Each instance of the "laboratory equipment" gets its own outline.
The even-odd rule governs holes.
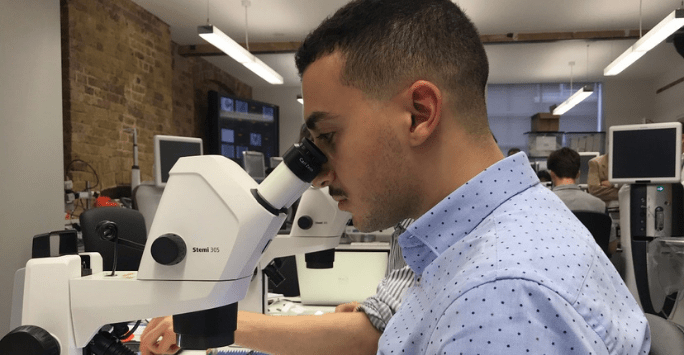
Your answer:
[[[131,168],[131,192],[141,183],[140,170],[138,162],[138,153],[137,134],[137,130],[134,126],[133,128],[125,128],[124,131],[128,132],[133,134],[133,165]]]
[[[180,158],[172,169],[152,226],[138,272],[119,272],[113,277],[102,271],[102,258],[96,253],[29,260],[24,271],[23,299],[20,326],[0,340],[0,353],[12,353],[13,349],[21,349],[22,354],[34,355],[26,342],[30,342],[25,326],[30,325],[49,346],[56,346],[60,355],[82,355],[85,348],[90,352],[107,341],[107,333],[99,330],[106,324],[173,314],[178,346],[189,349],[205,349],[232,344],[237,315],[237,302],[245,297],[255,267],[276,234],[285,217],[284,211],[307,189],[326,158],[311,141],[305,140],[284,154],[284,161],[261,184],[257,184],[239,165],[221,156],[197,156]],[[81,276],[84,268],[92,269],[92,275]]]
[[[221,94],[215,91],[208,91],[207,129],[206,134],[207,154],[219,154],[231,159],[240,165],[243,165],[243,151],[254,151],[263,153],[266,162],[272,157],[280,157],[279,136],[279,107],[272,104]]]
[[[578,152],[580,159],[580,173],[579,177],[576,182],[578,185],[582,185],[586,186],[588,178],[589,160],[597,157],[601,154],[598,152]]]
[[[162,188],[165,186],[169,178],[169,173],[172,168],[179,158],[190,156],[203,155],[203,146],[201,138],[161,135],[154,135],[154,170],[155,186]]]
[[[656,283],[657,278],[656,271],[649,267],[649,259],[656,255],[649,255],[649,244],[664,238],[684,236],[684,211],[682,186],[680,182],[682,130],[681,124],[677,122],[654,124],[614,126],[609,129],[609,182],[614,183],[625,183],[619,193],[621,241],[626,264],[624,276],[625,282],[639,304],[646,313],[659,314],[667,317],[671,312],[675,302]]]
[[[246,172],[251,176],[258,182],[262,181],[266,175],[265,161],[263,153],[255,151],[243,151],[243,166]]]

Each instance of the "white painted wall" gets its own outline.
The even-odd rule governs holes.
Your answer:
[[[653,96],[654,92],[652,88],[653,84],[653,80],[626,81],[621,80],[618,78],[606,80],[604,84],[604,130],[607,131],[608,127],[615,125],[636,124],[641,123],[644,118],[653,120],[654,104]]]
[[[682,82],[658,94],[654,94],[654,118],[654,122],[670,122],[679,120],[684,122],[684,82]],[[655,93],[658,89],[662,88],[679,79],[684,77],[684,58],[679,57],[677,62],[673,62],[671,70],[665,75],[657,79],[653,91]]]
[[[304,121],[303,114],[303,106],[296,99],[297,95],[301,95],[301,87],[290,87],[273,86],[269,87],[261,87],[253,89],[253,99],[255,100],[278,105],[280,110],[279,122],[280,128],[279,144],[280,154],[284,154],[289,147],[294,143],[298,141],[300,128]]]
[[[25,265],[30,256],[32,239],[34,235],[64,228],[63,197],[63,154],[60,33],[60,15],[59,0],[0,0],[0,100],[0,336],[4,336],[9,330],[12,288],[14,272]]]

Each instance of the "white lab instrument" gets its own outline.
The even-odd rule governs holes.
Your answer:
[[[276,234],[286,216],[284,211],[305,192],[325,161],[323,154],[307,139],[297,144],[284,155],[284,161],[261,184],[257,184],[240,166],[226,158],[218,156],[182,157],[172,169],[151,229],[138,272],[118,272],[116,276],[103,273],[101,255],[92,253],[29,260],[25,269],[21,325],[31,325],[48,333],[42,337],[57,345],[59,355],[81,355],[86,347],[91,351],[99,335],[98,331],[106,324],[174,314],[174,325],[179,346],[190,349],[204,349],[232,344],[237,315],[235,303],[245,297],[255,267]],[[23,354],[32,354],[28,347],[17,343],[26,338],[24,329],[16,329],[0,340],[0,353],[20,348]],[[312,218],[311,228],[299,235],[319,236],[320,228],[331,227],[341,233],[345,225],[333,226],[332,222]],[[274,244],[295,245],[301,241],[285,242],[288,238],[275,239]],[[81,276],[85,265],[93,270],[93,275]],[[335,238],[328,238],[323,242],[335,246]],[[335,214],[336,222],[349,216]],[[271,258],[280,254],[274,251],[265,257]]]
[[[660,250],[670,253],[671,249],[655,248],[672,239],[684,241],[684,208],[681,180],[681,163],[682,125],[676,121],[667,123],[615,126],[609,128],[609,182],[614,183],[625,183],[619,193],[621,239],[625,263],[624,279],[627,286],[644,311],[651,314],[659,314],[665,317],[672,316],[676,311],[673,298],[667,297],[672,293],[661,286],[659,269],[664,270],[669,274],[675,271],[672,265],[661,265],[656,269],[653,261],[659,259]]]

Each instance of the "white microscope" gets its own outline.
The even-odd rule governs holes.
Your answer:
[[[304,140],[285,153],[283,161],[261,184],[257,184],[239,165],[222,156],[197,156],[182,158],[174,165],[152,224],[138,272],[118,272],[114,277],[102,271],[102,257],[95,253],[28,260],[25,270],[21,316],[21,325],[0,340],[0,354],[118,355],[131,353],[100,329],[107,324],[174,314],[174,328],[179,346],[186,349],[201,350],[232,344],[237,321],[237,303],[246,296],[255,267],[261,261],[267,263],[275,257],[308,251],[306,245],[313,245],[311,251],[335,247],[350,215],[339,211],[334,202],[324,191],[310,189],[311,182],[327,159],[310,140]],[[297,216],[307,215],[310,219],[288,236],[275,237],[286,216],[286,210],[306,191],[313,203],[307,203],[303,197]],[[92,275],[82,276],[85,269],[92,269]]]

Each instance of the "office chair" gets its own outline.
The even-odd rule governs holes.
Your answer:
[[[103,263],[103,270],[111,271],[114,260],[114,253],[115,243],[101,238],[97,231],[98,224],[103,221],[110,221],[116,223],[118,230],[118,238],[144,245],[146,241],[147,236],[144,219],[141,213],[135,210],[119,207],[101,207],[87,210],[80,215],[80,224],[81,224],[84,247],[86,252],[98,252],[102,255]],[[138,270],[143,251],[135,249],[120,243],[118,246],[116,271],[136,271]]]
[[[572,211],[575,215],[591,233],[597,243],[608,257],[610,257],[609,244],[612,222],[612,220],[608,214],[590,211]]]
[[[651,314],[645,314],[650,326],[651,334],[651,349],[649,353],[651,355],[684,355],[684,332],[681,326],[659,316]]]
[[[143,182],[134,189],[132,193],[133,208],[139,211],[143,216],[146,229],[146,232],[149,233],[153,220],[163,192],[164,188],[158,187],[152,182]]]

